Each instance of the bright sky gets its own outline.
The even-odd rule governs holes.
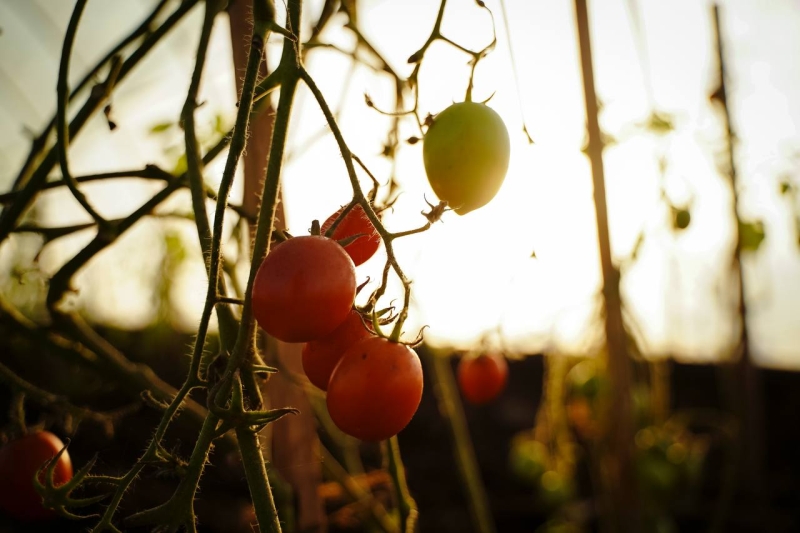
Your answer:
[[[492,203],[463,217],[450,213],[430,231],[397,243],[401,263],[413,281],[414,307],[407,329],[409,338],[425,323],[427,342],[466,347],[500,326],[504,345],[517,352],[587,349],[596,338],[600,280],[589,164],[580,150],[584,139],[584,108],[572,3],[505,0],[519,78],[519,94],[513,78],[499,0],[487,0],[498,21],[498,46],[476,71],[475,98],[496,94],[489,103],[506,121],[512,138],[511,166],[503,188]],[[692,0],[595,0],[590,2],[598,93],[605,106],[600,124],[620,142],[605,152],[613,251],[619,262],[628,257],[642,228],[647,235],[636,262],[624,270],[623,288],[627,309],[646,335],[646,353],[696,360],[727,357],[737,334],[729,272],[732,223],[728,187],[715,170],[713,151],[721,146],[719,122],[706,97],[715,83],[709,3]],[[793,168],[789,155],[799,147],[800,100],[787,97],[800,91],[800,65],[794,59],[800,49],[800,9],[790,0],[735,0],[722,4],[732,81],[729,90],[738,137],[742,204],[746,215],[764,220],[767,237],[759,251],[745,260],[753,346],[758,361],[769,366],[800,366],[800,257],[787,200],[778,195],[779,175]],[[75,141],[72,162],[76,173],[139,167],[150,161],[169,165],[163,138],[146,135],[151,125],[178,117],[192,66],[201,12],[197,11],[125,84],[113,101],[118,130],[111,136],[100,119]],[[25,44],[18,47],[0,46],[0,120],[11,127],[0,129],[0,185],[10,182],[27,146],[20,132],[23,125],[39,129],[53,111],[56,64],[70,6],[43,1],[0,4],[0,18],[20,23],[5,24],[2,39]],[[159,274],[161,225],[148,221],[82,272],[84,289],[76,301],[95,318],[140,327],[153,319],[153,298],[147,286]],[[331,136],[318,137],[325,123],[307,91],[299,91],[284,182],[290,232],[303,234],[313,218],[323,219],[350,198],[345,169]],[[314,51],[307,64],[333,106],[343,101],[341,125],[349,145],[383,181],[391,170],[379,154],[389,121],[363,105],[365,91],[383,108],[393,107],[391,81],[359,66],[351,73],[349,59],[332,51]],[[364,32],[402,75],[411,72],[404,60],[424,42],[434,21],[438,1],[365,0],[360,15]],[[79,73],[147,11],[152,1],[128,2],[124,13],[114,0],[97,0],[89,4],[77,39],[73,70]],[[422,112],[437,112],[463,97],[469,71],[464,53],[437,43],[426,57],[420,81]],[[216,112],[232,117],[234,102],[228,28],[221,18],[215,32],[202,94],[201,119],[209,121]],[[402,147],[396,174],[405,191],[386,222],[391,229],[407,229],[422,224],[423,195],[434,198],[426,182],[419,145]],[[491,38],[489,17],[470,0],[449,0],[442,32],[467,47],[480,48]],[[190,330],[196,326],[204,295],[204,273],[198,260],[185,264],[170,290],[180,306],[179,325]],[[153,184],[132,183],[123,195],[119,188],[85,187],[91,198],[111,215],[129,212],[153,193]],[[659,199],[658,156],[663,154],[670,160],[664,183],[674,204],[692,201],[692,224],[683,234],[671,233],[668,210]],[[676,132],[665,139],[632,131],[650,112],[643,72],[652,79],[655,108],[676,115]],[[65,224],[83,219],[66,196],[48,192],[41,215],[44,224]],[[44,269],[51,272],[90,237],[87,233],[51,246],[41,258]],[[640,10],[647,64],[643,64],[629,9],[632,1]],[[22,238],[0,247],[0,267],[7,265],[22,247]],[[378,278],[383,262],[380,256],[359,268],[359,278]],[[323,37],[349,48],[353,39],[332,29]],[[179,220],[169,225],[185,234],[193,249],[194,228]],[[522,115],[536,144],[529,147],[522,133]],[[210,181],[219,180],[221,164],[208,171]],[[185,197],[174,200],[172,209],[188,209]],[[410,121],[404,125],[404,138],[416,133]]]

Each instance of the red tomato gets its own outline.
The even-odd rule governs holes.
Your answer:
[[[9,443],[0,450],[0,510],[17,520],[26,522],[47,520],[57,516],[55,512],[42,506],[42,498],[34,489],[33,480],[37,471],[63,448],[63,443],[57,436],[45,431],[31,433]],[[66,450],[58,460],[54,470],[54,485],[61,485],[70,480],[73,474],[72,463]],[[44,483],[45,473],[38,478]]]
[[[275,246],[265,259],[257,273],[252,291],[253,314],[261,327],[268,333],[278,339],[287,342],[305,342],[320,339],[329,334],[344,321],[351,309],[355,298],[356,282],[354,264],[342,247],[333,240],[320,236],[310,235],[292,238]]]
[[[303,348],[302,355],[302,362],[304,371],[311,383],[322,390],[327,390],[332,372],[348,348],[358,341],[373,335],[365,326],[358,311],[352,310],[343,323],[329,335],[319,340],[306,343]]]
[[[375,228],[360,205],[356,206],[350,210],[334,231],[331,238],[338,241],[355,235],[364,234],[343,248],[349,254],[356,266],[363,264],[375,254],[381,243],[381,239]],[[323,235],[332,225],[344,209],[344,206],[327,219],[321,228]]]
[[[378,441],[392,437],[402,430],[411,420],[421,401],[423,386],[422,367],[417,354],[407,346],[376,336],[359,341],[348,349],[334,370],[328,385],[327,404],[332,420],[343,432],[365,441]]]
[[[507,381],[508,369],[506,361],[500,354],[483,354],[477,357],[465,357],[461,359],[458,368],[458,380],[460,388],[467,401],[473,404],[484,404],[494,399],[504,390]]]

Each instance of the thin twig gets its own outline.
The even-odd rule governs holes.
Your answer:
[[[105,220],[93,207],[79,189],[77,183],[72,176],[69,167],[68,153],[69,145],[69,131],[67,123],[67,108],[69,100],[69,92],[68,79],[70,59],[79,21],[85,7],[87,0],[77,0],[68,25],[62,49],[57,85],[57,127],[58,141],[57,145],[59,160],[63,178],[67,186],[75,198],[100,226],[105,225]]]

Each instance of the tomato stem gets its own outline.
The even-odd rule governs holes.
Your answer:
[[[388,468],[398,497],[402,528],[403,533],[413,533],[416,529],[416,525],[418,517],[418,511],[416,503],[409,491],[397,436],[393,436],[388,441]]]
[[[438,386],[434,388],[441,416],[445,419],[453,438],[453,454],[469,501],[471,515],[477,531],[481,533],[495,533],[495,528],[488,502],[487,494],[484,489],[461,400],[450,363],[450,356],[445,356],[425,351],[426,355],[434,374],[434,381]]]

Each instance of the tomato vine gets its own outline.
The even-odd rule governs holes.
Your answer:
[[[0,195],[0,243],[14,233],[37,233],[44,238],[43,248],[56,239],[84,230],[95,230],[93,238],[52,275],[45,300],[51,322],[44,325],[29,320],[0,298],[0,314],[3,326],[65,354],[71,361],[110,377],[135,401],[121,410],[98,412],[71,404],[70,399],[54,395],[17,376],[12,369],[0,364],[0,378],[14,389],[21,412],[25,399],[62,410],[73,417],[103,423],[111,432],[115,423],[141,403],[161,411],[161,417],[145,450],[127,471],[118,476],[95,475],[93,460],[84,465],[67,484],[42,483],[38,491],[64,516],[83,519],[70,510],[103,501],[104,507],[90,531],[97,533],[147,525],[196,531],[195,495],[215,443],[240,451],[260,531],[279,532],[281,526],[259,437],[262,427],[296,411],[288,407],[264,408],[258,376],[277,370],[265,365],[255,343],[256,333],[252,294],[258,270],[278,236],[274,226],[288,133],[296,89],[301,83],[310,90],[341,153],[352,190],[352,200],[329,221],[332,235],[353,211],[368,220],[375,232],[367,237],[384,245],[387,260],[378,285],[356,312],[371,317],[376,337],[370,343],[390,346],[419,367],[413,396],[421,396],[421,368],[411,347],[421,341],[421,333],[411,343],[403,339],[411,299],[411,282],[398,261],[393,242],[428,230],[447,209],[446,202],[431,206],[424,225],[392,233],[383,225],[378,211],[387,205],[376,203],[379,182],[360,157],[351,151],[320,88],[302,62],[306,53],[321,44],[319,29],[331,19],[323,13],[309,43],[298,43],[301,25],[302,0],[287,1],[286,28],[278,26],[273,0],[255,0],[248,60],[234,127],[203,154],[198,140],[195,113],[213,27],[226,5],[225,0],[185,0],[167,15],[168,0],[160,0],[144,21],[100,59],[74,87],[69,86],[71,54],[87,0],[77,0],[65,35],[58,76],[56,115],[35,138],[11,190]],[[155,210],[182,188],[191,193],[193,217],[209,283],[184,382],[176,390],[145,365],[132,362],[78,313],[62,305],[78,272],[144,218],[156,216]],[[70,143],[102,108],[111,126],[110,96],[128,75],[193,8],[201,4],[205,8],[194,68],[180,115],[186,163],[185,172],[175,175],[153,164],[139,169],[75,176],[69,159]],[[442,0],[430,38],[409,60],[415,66],[409,78],[401,79],[359,29],[349,6],[342,4],[359,47],[377,58],[395,82],[396,111],[384,152],[394,163],[401,116],[413,115],[421,133],[426,121],[420,116],[418,74],[427,48],[438,39],[472,56],[470,78],[465,98],[470,99],[476,64],[494,47],[496,36],[487,47],[474,52],[443,36],[440,31],[446,0]],[[250,120],[267,108],[269,92],[280,89],[258,218],[251,220],[240,206],[228,202],[237,168],[245,148]],[[83,183],[132,177],[164,183],[164,187],[125,218],[105,218],[80,190]],[[238,296],[224,277],[223,230],[226,215],[232,211],[256,225],[247,288]],[[91,217],[91,222],[63,227],[45,227],[20,222],[41,191],[64,186]],[[160,504],[121,519],[118,515],[127,491],[152,464],[180,469],[181,477],[172,495]],[[407,487],[397,439],[393,436],[385,446],[401,517],[400,530],[414,531],[418,511]],[[179,457],[165,446],[166,433],[181,410],[201,425],[188,459]],[[259,82],[258,72],[270,33],[284,36],[280,65]],[[380,308],[392,272],[403,286],[403,301],[396,314]],[[219,188],[213,189],[203,182],[205,166],[228,150]],[[215,311],[220,326],[220,353],[208,354],[209,327]],[[99,484],[111,490],[79,501],[69,496],[72,490],[86,485],[90,492]],[[373,517],[383,529],[392,530],[386,511],[373,502]],[[375,186],[366,195],[358,179],[356,164],[370,177]],[[191,396],[200,389],[208,392],[205,406]],[[214,357],[222,363],[219,377],[209,370]],[[413,107],[405,112],[406,89],[411,87]],[[48,180],[51,170],[61,169],[60,179]],[[212,218],[206,208],[209,200],[216,202]],[[389,430],[371,436],[383,438],[396,434]],[[396,431],[409,421],[405,411]],[[395,187],[393,162],[389,188]]]

